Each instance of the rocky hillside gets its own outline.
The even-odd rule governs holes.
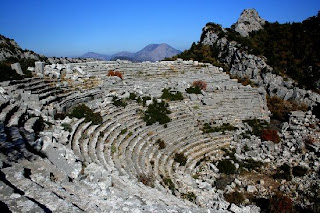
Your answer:
[[[35,60],[39,60],[45,58],[45,56],[37,54],[34,52],[30,50],[24,50],[12,39],[10,39],[2,35],[0,35],[0,61],[11,60],[15,60],[13,59],[20,60],[24,60],[22,59],[29,60],[27,59]]]
[[[23,78],[32,76],[30,70],[34,70],[35,62],[38,61],[42,61],[48,64],[52,64],[61,63],[61,64],[72,63],[86,62],[93,61],[93,59],[87,58],[78,58],[56,57],[51,57],[47,58],[46,56],[38,54],[32,51],[27,49],[23,50],[14,40],[6,37],[0,34],[0,81],[14,80],[18,80]]]
[[[273,96],[277,96],[285,100],[291,99],[299,102],[303,102],[310,106],[319,103],[320,99],[318,94],[307,89],[317,90],[319,82],[320,34],[319,25],[320,21],[319,14],[306,20],[301,23],[283,24],[266,22],[262,20],[259,16],[256,11],[251,9],[243,12],[237,23],[230,28],[223,28],[219,25],[214,23],[208,23],[203,29],[200,42],[194,43],[190,49],[175,57],[180,57],[186,60],[192,59],[211,63],[223,67],[225,71],[229,73],[234,77],[247,84],[258,86],[265,89],[268,95]],[[249,35],[248,38],[240,35]]]

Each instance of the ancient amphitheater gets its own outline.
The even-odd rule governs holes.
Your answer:
[[[241,129],[243,120],[256,118],[269,121],[269,113],[266,105],[265,94],[257,89],[249,86],[243,86],[232,79],[218,67],[193,61],[172,61],[133,63],[125,61],[103,61],[60,65],[62,64],[45,65],[40,62],[36,62],[34,78],[1,83],[0,131],[1,149],[1,163],[0,198],[2,208],[8,208],[13,212],[226,212],[236,208],[244,212],[258,212],[259,208],[255,206],[238,207],[230,204],[223,199],[222,191],[212,186],[216,176],[216,168],[211,162],[221,158],[222,148],[229,147],[236,132],[218,132],[203,134],[203,123],[214,123],[218,125],[229,123]],[[112,102],[112,97],[127,98],[132,92],[138,96],[159,98],[164,88],[182,92],[184,99],[179,101],[168,101],[171,121],[166,125],[155,124],[147,126],[141,115],[148,108],[130,99],[125,107],[117,107]],[[68,111],[79,103],[84,103],[96,112],[100,113],[103,119],[102,124],[96,125],[81,119],[67,117],[63,120],[54,120],[55,114]],[[200,94],[188,94],[184,91],[196,80],[203,80],[207,82],[207,89]],[[37,132],[33,126],[41,116],[47,125],[43,131]],[[182,154],[188,158],[184,166],[174,160],[177,153]],[[123,74],[123,79],[107,75],[110,70],[119,71]],[[165,147],[159,148],[159,139],[165,142]],[[72,129],[64,128],[67,123]]]

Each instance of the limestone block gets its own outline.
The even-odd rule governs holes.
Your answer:
[[[22,75],[24,75],[24,73],[23,73],[21,68],[20,63],[13,63],[15,64],[11,64],[12,71],[13,70],[15,70],[17,74]]]
[[[75,70],[82,75],[86,74],[85,73],[80,67],[74,67]]]
[[[77,178],[82,168],[81,162],[77,162],[77,161],[72,151],[67,149],[66,147],[60,144],[56,144],[54,145],[51,140],[48,136],[44,136],[46,137],[43,137],[43,146],[41,151],[42,151],[53,164],[66,173],[69,177],[73,178]]]
[[[39,61],[35,62],[35,72],[38,74],[43,74],[44,72],[44,70],[45,62],[44,62]]]

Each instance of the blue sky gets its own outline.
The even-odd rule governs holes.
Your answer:
[[[202,29],[207,22],[215,22],[221,24],[225,27],[229,27],[237,20],[243,9],[254,8],[258,11],[261,17],[271,22],[278,21],[282,23],[286,22],[301,21],[316,14],[320,8],[320,0],[230,0],[226,1],[216,0],[183,0],[164,0],[160,1],[144,0],[139,1],[77,0],[57,0],[53,1],[45,0],[1,0],[0,25],[0,34],[16,40],[21,47],[49,56],[78,56],[90,51],[107,54],[112,54],[123,50],[135,52],[152,43],[166,43],[177,49],[182,50],[189,48],[192,42],[199,40]]]

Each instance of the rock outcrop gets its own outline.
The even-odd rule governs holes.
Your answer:
[[[235,41],[230,41],[222,32],[227,31],[220,26],[208,24],[203,30],[201,43],[203,44],[212,46],[218,50],[218,60],[230,67],[230,74],[239,78],[249,78],[267,91],[269,95],[276,95],[286,100],[292,99],[298,102],[303,102],[310,106],[320,103],[320,95],[309,90],[298,88],[292,79],[288,78],[285,80],[280,76],[272,74],[273,68],[267,64],[267,59],[263,56],[258,56],[247,52],[245,47]],[[256,14],[256,11],[248,10],[243,14]]]
[[[30,50],[24,50],[12,39],[7,38],[1,35],[0,36],[0,62],[10,57],[15,58],[19,60],[24,59],[29,59],[38,60],[45,56],[42,56]]]
[[[249,33],[253,31],[257,31],[263,28],[264,23],[265,25],[265,20],[260,17],[258,13],[255,9],[245,9],[241,14],[241,15],[237,21],[234,25],[234,30],[240,34],[240,35],[245,37],[249,36]]]

